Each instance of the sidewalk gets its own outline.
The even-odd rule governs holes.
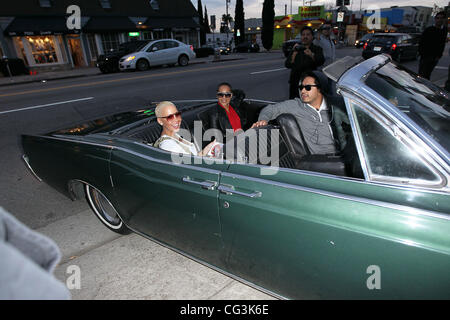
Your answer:
[[[56,71],[39,73],[35,75],[24,75],[8,77],[0,77],[0,86],[6,86],[11,85],[45,81],[91,76],[100,75],[102,74],[98,67],[84,67],[65,71]],[[201,58],[196,58],[188,63],[191,64],[196,64],[205,63],[220,62],[244,59],[247,59],[244,54],[231,54],[229,55],[224,55],[220,56],[220,60],[214,60],[214,56],[212,56]]]

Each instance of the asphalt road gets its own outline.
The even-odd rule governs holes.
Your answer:
[[[184,67],[158,68],[143,72],[130,72],[0,87],[0,168],[0,205],[30,227],[51,236],[62,249],[63,259],[56,272],[57,277],[63,281],[67,278],[66,267],[73,264],[81,265],[84,272],[84,289],[71,291],[75,299],[113,298],[174,299],[265,299],[270,297],[196,263],[139,236],[135,235],[120,237],[106,229],[92,215],[83,201],[73,202],[34,178],[25,167],[22,161],[19,140],[21,134],[34,134],[43,133],[88,119],[124,111],[139,109],[156,100],[214,99],[217,84],[226,81],[245,92],[248,98],[276,101],[288,99],[288,70],[284,68],[284,58],[280,52],[239,55],[241,59],[226,62],[197,64]],[[431,79],[442,86],[447,77],[447,69],[450,59],[446,54],[439,63]],[[344,48],[337,51],[338,58],[346,55],[359,56],[362,49]],[[403,63],[412,70],[417,71],[417,61]],[[114,259],[105,266],[102,259],[110,259]],[[124,272],[130,262],[134,269]]]

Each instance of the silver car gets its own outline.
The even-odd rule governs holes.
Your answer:
[[[119,61],[119,66],[121,71],[128,70],[132,70],[136,69],[140,71],[148,70],[151,66],[166,65],[174,65],[178,63],[180,66],[184,66],[188,65],[190,59],[196,58],[196,56],[192,45],[187,45],[177,40],[171,39],[161,39],[159,40],[152,41],[138,51],[134,52],[122,57]]]

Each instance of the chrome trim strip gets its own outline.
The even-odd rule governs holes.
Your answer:
[[[130,227],[126,224],[125,224],[130,230],[137,234],[158,244],[192,260],[198,263],[214,270],[246,285],[280,300],[290,300],[283,296],[268,290],[255,284],[237,276],[226,271],[218,267],[214,266],[187,253],[170,245],[160,241],[135,229]]]
[[[232,173],[224,172],[222,174],[223,177],[229,177],[229,178],[246,180],[258,183],[271,184],[280,187],[299,191],[312,193],[333,198],[349,201],[352,201],[395,210],[405,211],[414,215],[422,215],[435,218],[442,219],[450,221],[450,215],[446,215],[441,213],[407,206],[388,203],[377,200],[373,200],[349,195],[345,195],[338,193],[294,185],[282,182],[267,180],[260,178],[250,177]]]
[[[31,172],[34,177],[40,182],[44,181],[34,172],[34,171],[31,166],[29,162],[28,155],[27,157],[24,153],[22,156],[22,158],[28,168]]]
[[[255,191],[251,193],[246,193],[238,191],[235,190],[233,186],[224,185],[220,184],[218,188],[219,192],[229,195],[233,195],[234,194],[246,197],[253,198],[258,198],[262,196],[262,192],[258,191]]]

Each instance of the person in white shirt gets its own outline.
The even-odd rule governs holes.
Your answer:
[[[199,150],[197,145],[182,138],[178,133],[180,129],[182,118],[181,113],[171,101],[163,101],[156,106],[155,113],[158,122],[163,128],[160,138],[154,143],[154,146],[170,152],[188,154],[202,156],[206,156],[214,145],[216,144],[215,140],[206,146],[203,150]]]

